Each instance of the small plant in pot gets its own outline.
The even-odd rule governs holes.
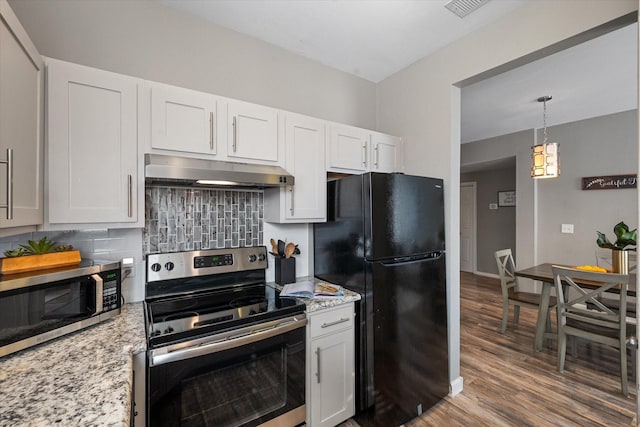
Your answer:
[[[628,274],[628,251],[636,251],[636,247],[637,229],[629,230],[629,227],[622,221],[614,226],[614,232],[616,239],[614,243],[611,243],[607,238],[604,233],[597,231],[598,238],[596,243],[601,248],[612,249],[612,264],[613,272],[617,273]]]
[[[16,249],[8,250],[4,252],[5,258],[0,258],[0,274],[11,274],[34,270],[72,265],[78,264],[81,260],[79,251],[75,250],[72,245],[58,245],[56,242],[49,240],[46,236],[37,241],[29,240],[27,245],[21,245]]]

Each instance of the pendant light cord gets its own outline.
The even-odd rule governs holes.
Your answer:
[[[547,145],[547,134],[546,115],[547,112],[546,107],[546,96],[543,102],[543,144]]]

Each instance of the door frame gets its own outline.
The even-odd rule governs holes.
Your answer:
[[[472,244],[471,253],[471,272],[475,274],[477,273],[477,183],[474,181],[470,182],[460,182],[460,190],[463,187],[470,187],[473,191],[473,201],[472,206],[473,212],[472,216],[471,233]],[[460,218],[462,218],[462,214],[460,214]],[[460,203],[460,209],[462,206]],[[461,238],[461,231],[460,236]]]

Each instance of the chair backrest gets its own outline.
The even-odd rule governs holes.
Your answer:
[[[593,326],[620,330],[620,336],[626,338],[627,291],[629,280],[629,275],[596,272],[562,267],[553,265],[552,269],[555,285],[558,304],[558,319],[564,327],[567,319],[573,319]],[[610,308],[601,302],[601,295],[606,292],[609,298],[614,295],[619,302],[619,310]]]
[[[503,249],[495,252],[495,257],[500,277],[502,294],[504,298],[508,298],[508,289],[517,286],[517,279],[514,273],[515,271],[515,265],[511,249]]]

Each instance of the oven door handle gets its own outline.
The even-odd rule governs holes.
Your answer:
[[[263,328],[255,330],[249,333],[241,333],[222,337],[218,336],[208,340],[174,350],[169,347],[151,350],[150,365],[155,366],[223,351],[235,348],[286,333],[305,326],[308,323],[306,317],[301,319],[296,317],[277,323],[272,327]]]

